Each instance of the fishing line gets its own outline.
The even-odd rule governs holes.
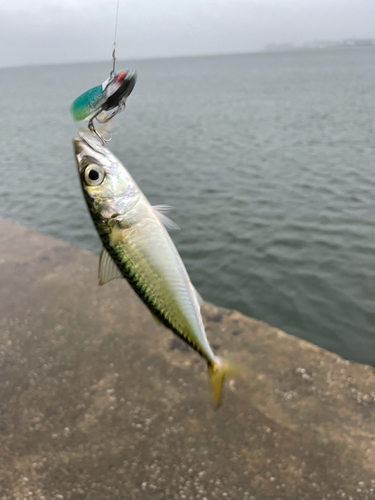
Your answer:
[[[133,90],[137,77],[136,71],[132,69],[126,69],[116,74],[116,56],[117,34],[119,11],[119,0],[117,0],[112,58],[113,60],[113,66],[109,77],[103,83],[92,88],[82,94],[74,100],[71,106],[71,113],[75,121],[89,120],[88,129],[98,137],[103,145],[111,139],[111,135],[108,128],[107,136],[103,136],[100,131],[95,129],[94,120],[102,125],[107,123],[117,114],[125,108],[126,100]]]
[[[112,78],[115,74],[116,57],[115,54],[116,49],[117,29],[118,20],[119,4],[119,0],[117,0],[116,15],[115,26],[114,39],[112,56],[113,62],[113,67],[110,75]]]

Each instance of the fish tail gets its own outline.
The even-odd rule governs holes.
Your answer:
[[[237,376],[244,372],[245,368],[242,366],[230,363],[230,362],[224,359],[219,357],[215,357],[213,361],[208,363],[208,367],[209,379],[213,401],[214,407],[216,409],[220,406],[221,402],[222,396],[223,383],[226,376],[231,376],[229,377]]]

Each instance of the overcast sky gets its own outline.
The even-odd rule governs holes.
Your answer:
[[[131,59],[186,55],[244,52],[261,50],[265,44],[293,42],[298,44],[304,41],[327,40],[355,37],[366,37],[375,38],[375,0],[120,0],[119,9],[117,48],[117,59]],[[89,61],[101,61],[110,59],[112,48],[117,0],[0,0],[0,66],[4,66]]]

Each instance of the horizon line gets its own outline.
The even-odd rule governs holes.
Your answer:
[[[216,57],[250,55],[264,55],[279,54],[293,52],[308,52],[337,50],[340,47],[327,47],[323,48],[313,47],[301,47],[292,45],[278,50],[277,48],[277,44],[275,44],[275,50],[267,50],[268,45],[262,48],[263,49],[219,53],[190,54],[143,57],[134,57],[123,59],[117,59],[117,61],[145,61],[160,60],[194,58]],[[112,59],[104,60],[99,60],[74,61],[66,62],[59,62],[53,63],[49,62],[45,63],[25,64],[19,64],[8,66],[0,66],[0,71],[6,69],[16,69],[36,67],[55,66],[89,64],[103,64],[105,63],[112,64]],[[375,46],[363,47],[357,47],[346,46],[339,49],[349,49],[372,48]]]

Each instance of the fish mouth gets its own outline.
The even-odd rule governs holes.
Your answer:
[[[94,137],[90,142],[90,137],[86,138],[87,137],[81,137],[81,133],[79,138],[75,137],[73,140],[73,144],[76,156],[77,155],[81,155],[81,156],[89,154],[92,154],[93,151],[96,151],[96,148],[93,147],[94,143],[91,142],[93,141],[97,141],[96,137],[95,139]]]
[[[84,170],[84,162],[82,161],[85,157],[93,155],[92,154],[92,150],[90,147],[83,139],[75,137],[73,140],[73,145],[76,159],[77,167],[80,173]]]
[[[84,142],[80,139],[76,137],[73,140],[73,144],[78,171],[81,173],[83,169],[82,166],[81,161],[83,156],[82,154],[84,150]]]
[[[103,160],[106,156],[107,150],[96,137],[93,133],[80,128],[79,137],[75,137],[73,140],[73,146],[78,170],[81,174],[89,162],[94,163],[101,165]]]
[[[83,142],[82,140],[76,137],[73,140],[73,144],[74,150],[76,155],[79,155],[83,150],[82,144]]]

